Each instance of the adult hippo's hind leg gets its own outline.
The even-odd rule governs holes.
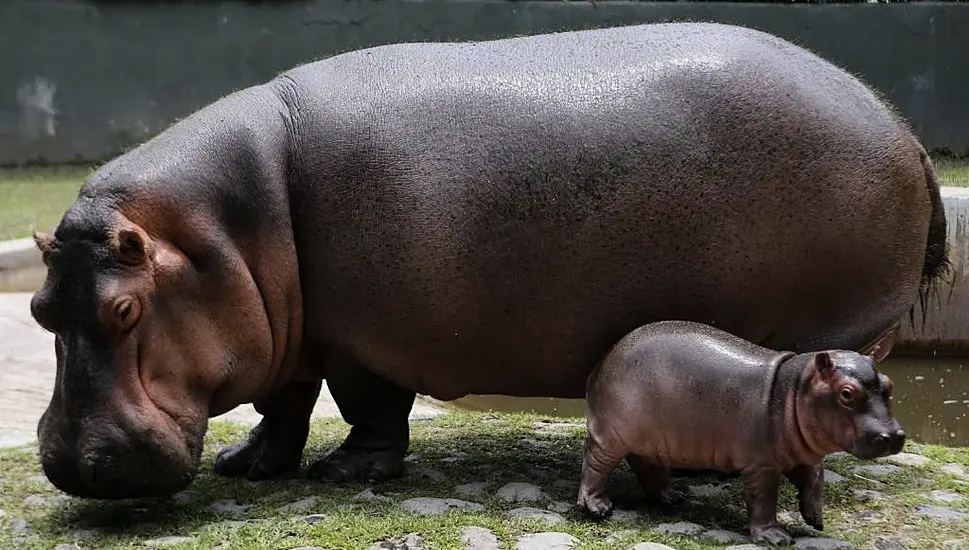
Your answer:
[[[409,415],[417,393],[407,390],[375,374],[352,359],[341,354],[335,354],[326,366],[327,386],[345,421],[351,425],[350,433],[340,447],[334,450],[312,465],[309,472],[311,478],[329,481],[355,481],[378,483],[402,476],[403,470],[403,459],[409,447]]]
[[[322,380],[291,382],[254,403],[254,407],[263,417],[260,423],[252,429],[246,441],[224,448],[216,457],[214,469],[215,473],[229,477],[245,477],[250,480],[261,480],[298,470],[308,435],[310,418],[321,389]]]

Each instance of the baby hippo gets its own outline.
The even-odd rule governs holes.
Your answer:
[[[685,496],[671,489],[668,469],[711,470],[741,474],[752,541],[782,546],[793,544],[793,539],[776,521],[779,485],[784,475],[797,487],[800,515],[814,528],[822,530],[823,457],[841,449],[865,460],[901,452],[906,437],[890,410],[891,380],[877,371],[872,357],[853,352],[837,350],[798,354],[772,351],[705,324],[666,320],[640,327],[620,340],[590,374],[587,385],[588,420],[578,504],[596,519],[609,515],[613,506],[605,491],[606,481],[624,457],[649,498],[664,504],[679,504]]]

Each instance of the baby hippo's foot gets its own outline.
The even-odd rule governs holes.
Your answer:
[[[578,502],[579,507],[589,516],[594,519],[599,520],[603,519],[610,515],[614,506],[611,500],[606,495],[596,496],[590,495],[586,493],[581,493]]]
[[[789,546],[794,544],[794,540],[783,528],[775,524],[760,526],[751,526],[750,529],[752,541],[755,543],[763,543],[775,546]]]
[[[823,530],[823,467],[819,465],[801,465],[786,474],[798,489],[798,498],[800,514],[808,525],[819,531]]]
[[[805,504],[800,504],[800,512],[805,522],[811,527],[819,531],[823,531],[823,514],[819,506],[809,506],[805,507]]]
[[[646,493],[648,500],[661,505],[668,505],[672,506],[680,504],[686,501],[686,493],[672,489],[669,470],[651,463],[647,458],[637,455],[628,455],[627,460],[642,487]]]

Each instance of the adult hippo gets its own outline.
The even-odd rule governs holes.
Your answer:
[[[315,479],[381,481],[400,475],[409,437],[408,416],[417,392],[448,401],[470,393],[577,398],[584,396],[586,377],[611,346],[633,328],[661,319],[705,322],[762,346],[800,352],[833,348],[860,350],[880,341],[887,354],[893,329],[946,264],[945,220],[930,160],[907,126],[857,79],[806,51],[762,32],[715,24],[657,24],[469,43],[390,45],[352,52],[298,67],[267,82],[226,96],[95,171],[52,235],[35,237],[48,266],[47,280],[31,302],[35,320],[56,334],[57,376],[53,397],[38,426],[45,475],[61,490],[82,497],[117,498],[175,493],[197,474],[207,419],[250,401],[264,417],[246,441],[223,450],[214,467],[223,475],[260,479],[299,468],[313,406],[324,378],[351,431],[344,444],[309,468]]]

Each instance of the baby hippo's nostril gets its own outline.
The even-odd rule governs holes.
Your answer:
[[[893,453],[897,453],[901,451],[904,445],[906,438],[906,432],[900,429],[895,432],[893,439],[891,443],[891,449]]]
[[[883,432],[876,435],[874,439],[875,444],[882,446],[882,445],[887,447],[890,443],[891,439],[888,433]]]

